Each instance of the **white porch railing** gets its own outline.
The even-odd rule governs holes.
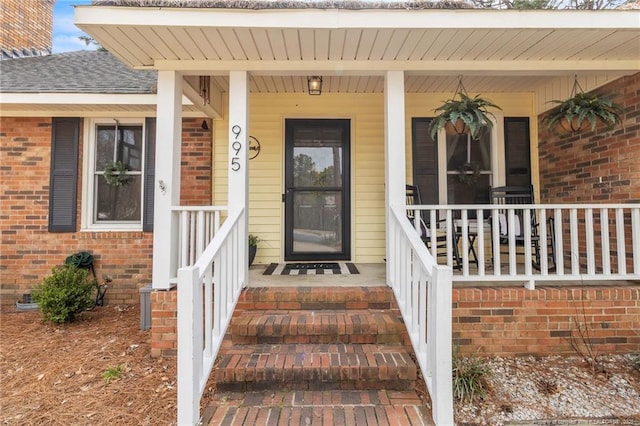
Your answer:
[[[461,264],[459,270],[454,272],[453,281],[521,281],[533,289],[536,281],[627,280],[640,280],[640,204],[560,204],[502,205],[416,205],[406,206],[416,217],[421,216],[429,229],[429,241],[432,255],[441,262],[454,267],[453,244],[457,245]],[[521,222],[522,239],[518,244],[515,233],[501,234],[501,228],[514,229],[515,222]],[[447,235],[445,252],[438,248],[438,236]],[[537,245],[539,256],[534,252]],[[523,218],[518,220],[516,212]],[[419,230],[417,220],[414,225]]]
[[[193,265],[203,252],[212,240],[215,234],[221,226],[221,214],[229,209],[225,206],[176,206],[171,209],[178,217],[179,228],[178,229],[178,268]]]
[[[245,209],[233,210],[193,266],[181,267],[178,272],[178,297],[177,320],[178,334],[177,338],[178,348],[177,360],[178,418],[178,425],[194,425],[199,423],[200,401],[202,394],[242,289],[246,282],[248,269],[247,265],[239,263],[248,249],[246,238],[241,229],[245,222]]]
[[[452,362],[452,269],[447,266],[438,266],[410,224],[404,209],[391,206],[390,233],[388,253],[390,275],[386,278],[393,290],[406,326],[432,401],[433,420],[439,425],[453,425]]]

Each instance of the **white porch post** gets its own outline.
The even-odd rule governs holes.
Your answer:
[[[385,211],[386,221],[386,274],[388,278],[392,276],[391,269],[395,263],[394,254],[390,251],[391,228],[391,216],[390,205],[400,205],[405,203],[406,168],[405,157],[405,106],[404,71],[387,71],[385,77],[385,158],[385,191],[386,207]]]
[[[171,207],[179,204],[181,175],[180,164],[181,150],[182,76],[174,71],[158,71],[158,77],[156,145],[155,166],[154,209],[153,260],[152,285],[154,289],[169,289],[171,276],[177,271],[178,229],[178,219],[172,215]]]
[[[245,277],[244,284],[246,284],[248,266],[248,156],[249,130],[248,126],[249,104],[248,72],[244,71],[231,71],[229,77],[229,125],[228,148],[228,205],[230,210],[245,207],[244,222],[240,227],[238,238],[240,244],[239,269],[245,271]]]

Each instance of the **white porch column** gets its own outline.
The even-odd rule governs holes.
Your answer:
[[[249,100],[248,73],[244,71],[231,71],[229,77],[229,109],[228,164],[228,205],[230,209],[245,207],[244,223],[240,228],[239,241],[244,241],[239,260],[244,269],[248,270],[248,175],[249,111]]]
[[[171,207],[179,204],[181,175],[180,164],[181,155],[182,89],[182,76],[174,71],[158,71],[158,78],[156,144],[155,167],[154,210],[153,263],[152,285],[154,289],[170,289],[170,280],[177,270],[178,251],[178,221],[171,211]]]
[[[386,231],[386,259],[387,277],[391,276],[390,268],[391,264],[395,260],[389,250],[390,246],[390,220],[391,214],[390,205],[405,205],[406,170],[405,155],[405,104],[404,71],[387,71],[385,77],[385,129],[385,169]]]

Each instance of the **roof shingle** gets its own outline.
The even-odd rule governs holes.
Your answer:
[[[82,93],[105,94],[154,94],[157,90],[157,72],[151,71],[131,70],[107,51],[75,51],[45,56],[17,58],[0,61],[0,93]]]

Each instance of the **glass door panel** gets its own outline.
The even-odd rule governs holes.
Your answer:
[[[350,124],[348,120],[301,120],[294,119],[286,121],[286,185],[284,197],[285,207],[285,260],[306,260],[349,259],[349,224],[348,220],[349,204],[348,190],[349,186],[349,133]]]

